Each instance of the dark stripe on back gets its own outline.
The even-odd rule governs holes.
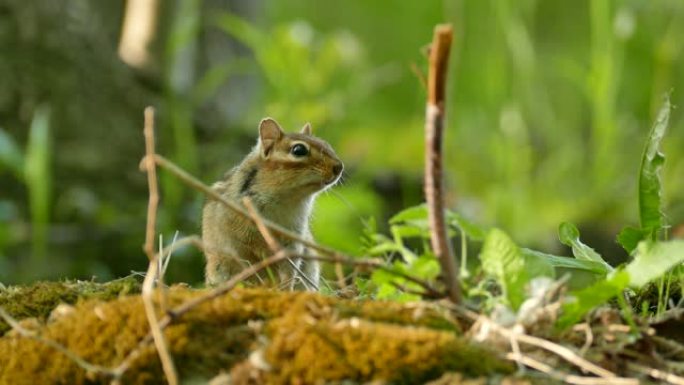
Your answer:
[[[254,180],[257,174],[258,170],[256,167],[254,167],[247,172],[246,171],[245,177],[242,184],[240,188],[240,193],[242,194],[246,194],[254,183]]]

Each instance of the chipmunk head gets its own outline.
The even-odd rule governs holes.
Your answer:
[[[278,123],[271,118],[264,118],[261,122],[259,128],[259,141],[257,146],[262,162],[263,169],[269,171],[270,175],[274,176],[273,183],[281,183],[280,187],[289,186],[304,193],[311,194],[324,189],[333,185],[339,180],[343,170],[343,164],[328,143],[312,135],[310,123],[305,124],[299,133],[284,133]]]

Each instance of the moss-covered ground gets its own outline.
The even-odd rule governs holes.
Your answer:
[[[305,292],[285,292],[257,289],[239,289],[199,306],[172,323],[164,332],[183,383],[205,383],[220,374],[232,384],[287,384],[362,383],[373,381],[380,383],[413,384],[435,380],[450,372],[467,377],[509,373],[513,368],[484,347],[475,345],[461,338],[459,328],[449,315],[433,305],[344,300]],[[116,367],[150,330],[136,282],[116,281],[118,285],[102,284],[98,290],[91,285],[83,296],[69,291],[70,283],[42,283],[26,288],[9,288],[1,298],[1,304],[26,327],[37,331],[42,338],[58,342],[90,363],[111,368]],[[106,375],[87,372],[68,357],[43,343],[10,330],[0,338],[0,384],[89,384],[110,383]],[[154,346],[147,346],[122,379],[123,384],[161,384],[165,382]],[[175,306],[207,291],[173,286],[168,293],[169,306]],[[66,310],[52,311],[60,302],[76,304]]]

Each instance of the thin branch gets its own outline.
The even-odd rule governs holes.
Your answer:
[[[442,155],[445,109],[446,79],[449,55],[453,32],[451,25],[437,25],[435,29],[429,56],[428,87],[428,96],[426,112],[425,137],[425,193],[427,205],[432,248],[440,262],[442,270],[442,278],[449,295],[450,300],[455,303],[460,303],[461,299],[460,286],[458,276],[458,263],[454,256],[453,248],[448,236],[445,217],[445,201],[443,189],[443,159]]]
[[[571,350],[563,346],[541,338],[517,332],[501,326],[487,317],[476,313],[460,306],[446,305],[450,308],[462,314],[476,322],[486,325],[488,329],[496,332],[507,339],[514,338],[518,341],[526,344],[538,347],[555,354],[570,363],[585,371],[604,378],[617,378],[616,374],[601,367],[581,357]]]
[[[607,378],[580,376],[564,373],[554,369],[549,365],[528,356],[516,353],[507,353],[506,358],[524,365],[546,374],[555,379],[569,384],[578,385],[638,385],[639,381],[633,378],[615,377]]]
[[[163,260],[162,248],[160,244],[160,254],[156,255],[154,249],[154,239],[156,232],[156,217],[159,198],[156,171],[156,165],[154,161],[155,152],[154,135],[154,107],[147,106],[144,112],[144,132],[146,153],[144,163],[148,178],[149,197],[147,217],[146,235],[144,249],[149,259],[148,270],[143,283],[141,295],[153,339],[167,380],[170,385],[178,385],[177,373],[155,311],[153,298],[154,286],[157,276],[157,272],[161,270],[157,265]],[[163,278],[160,271],[160,281],[163,286]]]
[[[260,232],[271,252],[276,253],[282,249],[282,247],[280,244],[273,236],[266,225],[264,223],[263,218],[259,214],[257,210],[254,206],[250,198],[245,196],[243,199],[243,203],[247,210],[250,217],[255,224],[259,232]]]
[[[684,377],[679,376],[653,368],[646,367],[635,363],[628,362],[627,365],[628,369],[635,371],[641,374],[647,375],[657,380],[665,381],[670,384],[677,385],[684,385]]]
[[[143,283],[141,295],[143,302],[151,333],[160,358],[161,364],[167,380],[170,385],[178,385],[178,380],[177,373],[160,324],[155,311],[153,298],[154,290],[154,285],[156,278],[156,273],[158,269],[156,260],[152,260],[149,264],[147,273]]]
[[[155,154],[154,158],[157,165],[173,174],[183,182],[189,186],[201,192],[210,198],[220,203],[237,214],[251,220],[251,217],[246,210],[233,202],[226,199],[196,178],[167,159],[160,155]],[[289,230],[278,224],[264,218],[263,221],[265,226],[274,233],[292,240],[298,241],[302,244],[327,255],[343,255],[335,250],[318,244],[302,237],[298,234]]]
[[[154,134],[154,108],[148,105],[144,112],[144,131],[146,154],[143,165],[147,173],[149,192],[149,197],[147,215],[147,221],[145,241],[143,248],[148,257],[149,262],[154,259],[155,252],[154,241],[156,230],[156,215],[159,198],[157,182],[156,169],[154,158],[155,153]]]
[[[15,331],[23,337],[31,339],[50,347],[58,351],[66,356],[76,364],[87,372],[99,374],[107,376],[112,376],[113,372],[111,369],[98,365],[90,363],[63,345],[57,342],[43,337],[34,331],[28,330],[21,326],[19,322],[10,315],[4,308],[0,306],[0,317]]]
[[[200,237],[197,235],[191,235],[178,239],[168,246],[164,247],[159,253],[155,255],[155,258],[159,258],[163,255],[168,255],[187,245],[192,245],[201,251],[203,250],[203,244]]]
[[[235,275],[218,287],[207,293],[187,301],[170,311],[158,324],[161,330],[165,329],[173,320],[178,318],[198,306],[204,303],[219,297],[230,291],[239,283],[249,278],[264,269],[287,258],[287,253],[279,252],[274,255],[248,267]],[[124,374],[141,354],[143,348],[153,341],[152,335],[148,333],[119,365],[114,370],[115,375],[118,379]]]
[[[283,249],[282,246],[271,233],[264,223],[264,218],[260,215],[249,197],[243,197],[243,203],[247,210],[252,220],[255,224],[258,230],[264,239],[272,253],[277,253]],[[293,260],[291,256],[288,256],[287,261],[295,272],[302,278],[304,286],[308,289],[312,288],[313,290],[318,291],[319,289],[318,284],[305,274]],[[294,286],[290,286],[291,289]]]

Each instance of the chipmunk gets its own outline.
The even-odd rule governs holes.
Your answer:
[[[314,201],[318,193],[332,186],[339,180],[343,170],[343,164],[329,144],[311,134],[311,126],[308,122],[299,133],[284,133],[278,123],[270,118],[264,118],[259,124],[259,137],[256,145],[243,161],[225,174],[223,180],[217,182],[211,187],[220,195],[239,204],[244,197],[249,197],[262,216],[308,239],[312,239],[309,227],[309,219]],[[217,201],[209,199],[204,206],[202,216],[202,239],[206,260],[206,284],[214,285],[229,279],[232,274],[271,255],[271,251],[253,221],[237,214]],[[276,267],[280,283],[293,288],[295,281],[300,281],[308,289],[318,290],[320,268],[316,261],[304,261],[298,259],[280,262]],[[305,255],[305,247],[288,239],[279,238],[280,244],[294,250],[296,254]]]

